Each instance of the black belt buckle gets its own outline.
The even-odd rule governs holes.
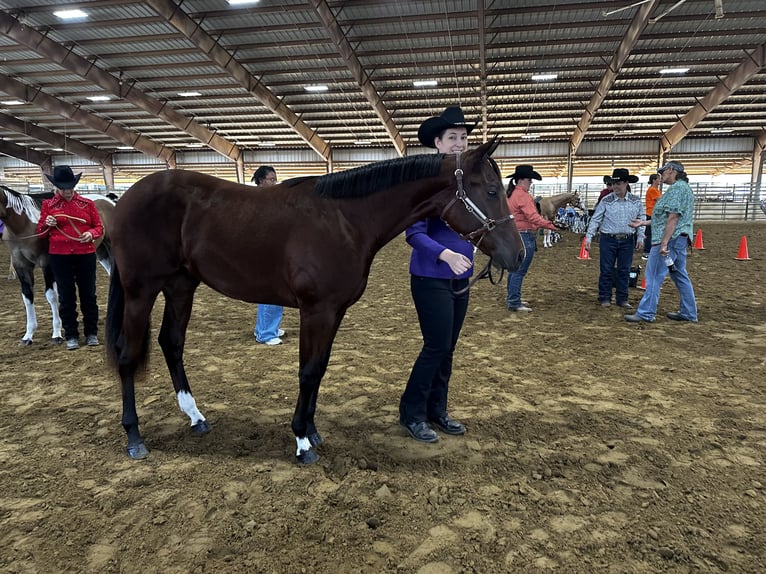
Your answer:
[[[618,240],[624,240],[629,238],[633,235],[629,234],[606,234],[609,235],[609,236]]]

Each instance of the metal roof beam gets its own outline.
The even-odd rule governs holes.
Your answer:
[[[383,124],[399,155],[404,157],[405,145],[398,128],[395,124],[390,113],[387,109],[370,78],[338,23],[337,19],[325,0],[310,0],[310,3],[314,8],[330,37],[337,47],[339,54],[346,64],[352,75],[375,112]]]
[[[629,56],[631,51],[637,42],[648,22],[649,16],[654,9],[659,0],[650,0],[638,10],[627,30],[591,99],[574,130],[569,144],[571,156],[575,155],[587,131],[597,112],[615,81],[623,65]]]
[[[0,140],[0,153],[23,161],[37,165],[44,171],[52,172],[52,158],[50,155],[18,145],[12,142],[4,140]]]
[[[34,124],[0,112],[0,126],[16,133],[27,135],[38,140],[64,149],[81,157],[105,166],[112,166],[111,154]]]
[[[31,87],[5,75],[0,74],[0,90],[9,95],[39,106],[49,112],[72,120],[81,125],[102,133],[149,156],[160,158],[172,168],[176,165],[175,154],[173,150],[136,132],[123,128],[112,121],[92,114],[80,108],[44,93],[38,88]]]
[[[714,87],[690,110],[661,137],[661,144],[663,151],[667,153],[713,110],[763,69],[766,64],[766,43],[758,47],[751,53],[731,72]]]
[[[0,31],[14,40],[49,58],[50,60],[99,86],[107,92],[122,98],[184,131],[199,141],[235,161],[242,153],[236,145],[217,135],[212,131],[168,106],[166,102],[157,100],[136,89],[133,82],[124,82],[101,69],[92,62],[67,49],[31,28],[24,25],[4,12],[0,12]]]
[[[196,22],[189,17],[180,7],[170,0],[147,0],[146,3],[150,6],[171,25],[193,43],[214,62],[224,69],[244,87],[251,94],[289,125],[317,153],[329,162],[331,154],[330,145],[321,138],[318,134],[302,121],[300,117],[278,98],[245,68],[233,55],[225,49]]]

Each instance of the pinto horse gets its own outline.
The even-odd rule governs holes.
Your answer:
[[[328,365],[333,342],[346,310],[364,294],[373,257],[381,248],[415,222],[430,216],[440,216],[457,232],[491,256],[496,265],[515,271],[525,256],[521,239],[505,200],[500,171],[490,156],[499,143],[488,142],[468,152],[452,155],[428,154],[386,161],[335,174],[290,180],[274,187],[249,187],[191,171],[171,170],[154,173],[135,183],[120,199],[115,210],[112,233],[115,267],[111,278],[106,331],[106,350],[121,379],[123,404],[122,425],[127,433],[127,456],[137,460],[149,455],[139,429],[134,386],[137,372],[147,358],[151,311],[160,292],[166,301],[158,340],[167,364],[181,410],[190,418],[192,433],[203,434],[211,429],[192,396],[183,362],[185,336],[192,310],[194,292],[201,282],[233,299],[299,308],[300,315],[299,394],[292,422],[299,463],[311,463],[319,459],[314,449],[323,442],[314,421],[319,385]]]
[[[552,222],[555,220],[559,208],[571,203],[574,207],[583,211],[587,211],[585,205],[577,192],[572,193],[563,193],[548,197],[541,198],[539,204],[540,214],[545,218]],[[551,235],[551,231],[546,229],[544,236],[544,247],[552,247]]]
[[[40,214],[40,208],[43,200],[53,197],[53,193],[31,194],[23,194],[4,186],[0,186],[0,219],[6,224],[2,242],[9,247],[11,254],[11,264],[21,285],[22,296],[26,312],[26,331],[19,344],[23,346],[31,345],[38,325],[36,310],[34,303],[34,267],[40,267],[43,273],[46,298],[51,308],[53,329],[51,342],[58,344],[63,343],[62,325],[58,309],[58,297],[52,272],[48,260],[48,239],[35,234]],[[108,232],[114,202],[99,195],[83,195],[95,202],[104,228],[104,234],[96,243],[98,260],[108,273],[111,269],[111,247]]]

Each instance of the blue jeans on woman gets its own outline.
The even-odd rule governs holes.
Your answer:
[[[529,231],[519,232],[525,248],[525,256],[523,261],[517,271],[509,273],[507,281],[507,295],[506,304],[509,309],[513,309],[521,307],[522,303],[521,293],[523,280],[530,266],[536,250],[536,242],[537,232]]]
[[[602,233],[599,240],[599,254],[600,272],[598,284],[598,299],[602,304],[611,302],[613,285],[614,286],[616,303],[620,305],[628,302],[630,272],[635,244],[635,236],[629,236],[623,239],[619,239]]]
[[[256,322],[254,333],[257,342],[264,343],[272,339],[278,338],[279,327],[283,314],[283,306],[260,304],[258,306]]]
[[[404,392],[400,400],[400,423],[425,422],[447,415],[447,403],[449,382],[452,370],[453,355],[468,307],[469,292],[455,293],[468,286],[468,279],[455,280],[432,278],[411,275],[411,292],[416,309],[423,339],[423,347],[414,364]]]
[[[652,245],[646,267],[646,289],[637,309],[636,315],[647,321],[654,321],[660,295],[660,288],[668,273],[679,292],[680,300],[680,316],[686,320],[694,322],[698,321],[695,294],[686,268],[688,236],[682,235],[669,241],[668,246],[669,256],[673,259],[675,269],[674,273],[669,271],[664,259],[660,254],[660,245]]]

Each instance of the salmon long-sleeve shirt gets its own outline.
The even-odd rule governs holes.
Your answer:
[[[557,229],[551,222],[544,218],[538,213],[532,197],[527,190],[519,186],[516,186],[507,201],[510,213],[513,215],[516,226],[519,231],[536,231],[540,228],[555,230]]]

